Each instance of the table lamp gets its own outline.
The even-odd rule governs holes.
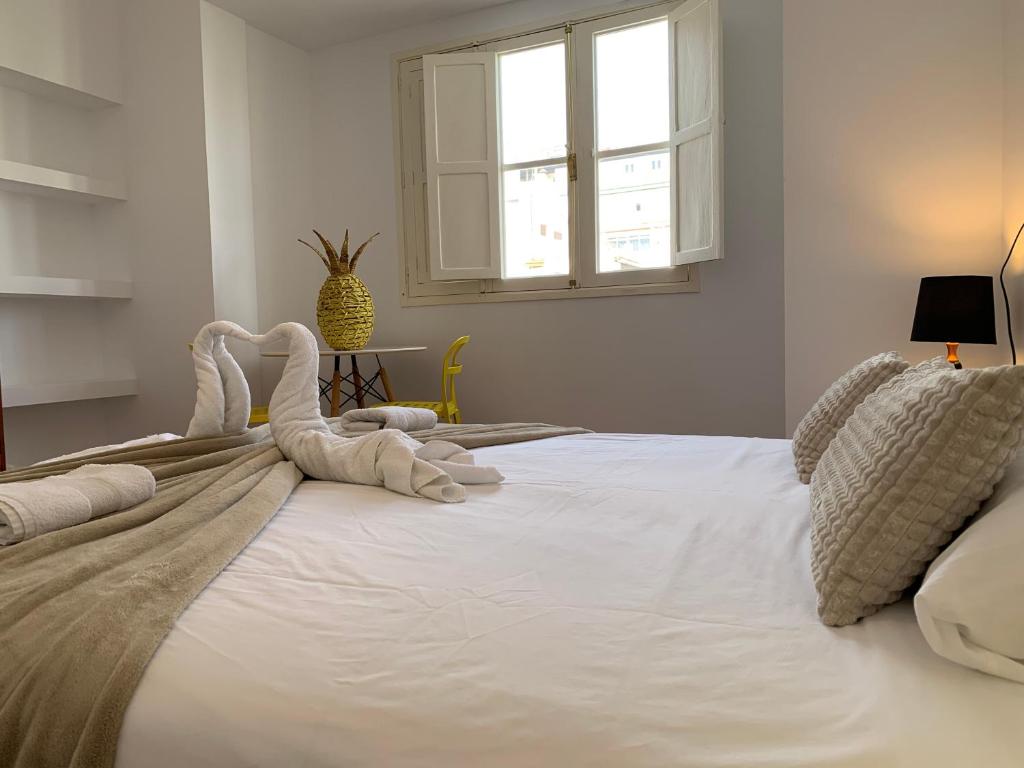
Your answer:
[[[922,342],[945,342],[947,350],[947,360],[958,369],[963,368],[958,356],[959,343],[996,344],[993,287],[993,279],[989,276],[964,275],[960,276],[935,276],[921,278],[911,337],[911,341]]]

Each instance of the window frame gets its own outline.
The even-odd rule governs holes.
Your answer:
[[[664,18],[680,0],[666,0],[630,10],[595,11],[581,19],[564,18],[497,32],[487,41],[471,40],[396,54],[392,59],[393,82],[392,97],[397,212],[400,253],[401,306],[413,306],[652,294],[700,292],[700,271],[697,264],[602,273],[598,271],[597,228],[597,204],[594,101],[593,38],[585,46],[576,43],[583,36]],[[423,55],[477,50],[499,53],[544,45],[563,39],[566,43],[567,157],[575,157],[577,179],[569,181],[569,275],[436,281],[430,279],[428,247],[423,102]]]
[[[574,151],[571,73],[569,64],[572,60],[570,35],[564,27],[513,37],[486,45],[481,49],[498,54],[498,69],[500,78],[500,55],[560,43],[565,45],[566,108],[566,150],[563,158],[545,158],[519,163],[501,163],[501,184],[500,199],[504,202],[504,171],[516,168],[521,170],[535,168],[546,165],[555,160],[569,164],[569,159]],[[568,180],[568,214],[567,231],[569,251],[569,272],[565,275],[487,279],[486,292],[513,292],[535,290],[571,290],[575,276],[577,241],[575,236],[576,210],[573,182]],[[504,249],[504,220],[502,216],[501,241]],[[501,264],[504,271],[504,257]],[[499,124],[500,120],[500,105],[499,101]]]
[[[586,254],[578,263],[582,285],[588,287],[603,287],[631,285],[689,283],[691,272],[686,265],[604,272],[599,272],[600,250],[598,241],[599,193],[597,173],[598,165],[602,159],[629,159],[658,151],[669,152],[669,138],[662,142],[616,149],[599,151],[597,144],[596,108],[594,101],[596,89],[595,45],[580,45],[576,57],[577,101],[576,110],[580,117],[580,125],[577,132],[580,139],[579,150],[582,157],[593,158],[592,162],[578,162],[580,220],[590,222],[586,227],[580,226],[581,254]],[[574,27],[574,32],[592,39],[599,34],[652,22],[667,15],[669,8],[663,6],[658,9],[642,9],[581,23]]]

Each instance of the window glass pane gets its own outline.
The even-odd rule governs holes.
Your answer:
[[[508,164],[566,156],[566,110],[565,47],[563,43],[549,45],[499,55],[502,162]]]
[[[569,274],[568,181],[566,164],[558,164],[503,172],[504,240],[504,276],[510,278],[561,275]]]
[[[598,162],[599,212],[598,246],[599,250],[599,271],[604,272],[665,267],[670,266],[670,202],[669,153],[665,151],[641,155],[607,159]]]
[[[669,141],[669,89],[667,20],[653,22],[596,35],[596,65],[597,137],[599,151]]]

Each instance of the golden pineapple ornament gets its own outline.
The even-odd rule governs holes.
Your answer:
[[[364,283],[353,273],[358,259],[372,240],[381,233],[376,233],[358,247],[351,260],[348,255],[349,243],[349,234],[347,229],[340,254],[332,243],[317,231],[313,230],[323,247],[326,254],[303,239],[298,240],[318,254],[329,273],[320,290],[317,303],[317,323],[326,343],[336,350],[358,350],[366,345],[372,333],[374,325],[374,304],[370,293]]]

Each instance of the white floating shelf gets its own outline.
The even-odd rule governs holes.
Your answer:
[[[0,159],[0,188],[12,191],[38,195],[75,199],[93,203],[108,200],[126,200],[126,194],[123,182],[86,176],[10,160]]]
[[[63,402],[137,395],[138,389],[137,378],[130,378],[90,380],[82,381],[63,381],[57,380],[41,382],[34,384],[14,384],[3,387],[2,396],[4,407],[16,407]]]
[[[101,280],[38,276],[0,275],[0,296],[21,297],[77,297],[111,299],[131,299],[134,285],[130,281],[112,280]]]
[[[104,96],[65,84],[38,77],[12,67],[0,65],[0,85],[43,97],[53,101],[92,110],[106,108],[120,105],[120,100],[108,96]]]

